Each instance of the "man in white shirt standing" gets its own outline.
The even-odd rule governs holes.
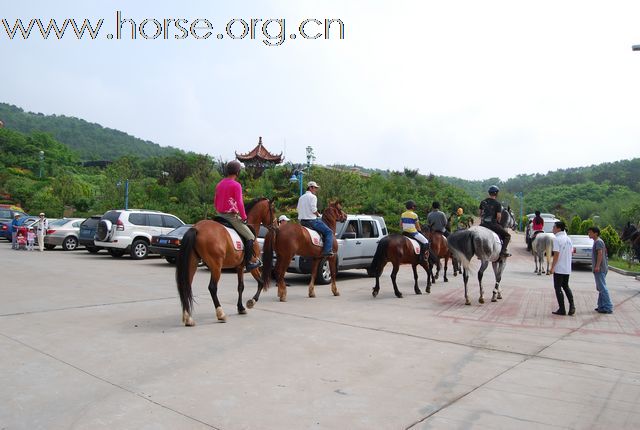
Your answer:
[[[45,217],[45,214],[41,212],[38,219],[35,224],[37,236],[39,250],[40,252],[44,251],[44,236],[48,228],[48,221]]]
[[[307,191],[299,198],[297,206],[298,216],[301,225],[318,231],[323,236],[323,247],[322,256],[332,256],[333,236],[333,231],[321,220],[317,207],[317,200],[316,193],[320,187],[314,180],[307,183]]]
[[[568,315],[575,315],[575,310],[574,301],[572,292],[569,286],[569,279],[571,272],[571,260],[573,248],[572,243],[566,232],[566,224],[560,220],[554,223],[552,230],[555,236],[553,243],[553,259],[551,269],[553,276],[554,287],[559,307],[557,311],[551,312],[556,315],[567,315],[565,308],[563,293],[567,296],[569,307]]]

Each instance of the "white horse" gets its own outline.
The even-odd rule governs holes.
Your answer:
[[[495,277],[495,284],[491,301],[494,302],[502,298],[499,286],[501,279],[502,273],[506,265],[506,259],[500,255],[502,245],[497,235],[492,231],[485,227],[479,226],[474,226],[465,230],[459,230],[451,234],[448,239],[449,248],[457,260],[462,264],[463,270],[462,269],[465,292],[465,304],[470,306],[467,287],[469,276],[470,261],[475,256],[482,261],[478,272],[478,279],[480,291],[480,296],[479,303],[484,303],[482,282],[483,274],[491,261]]]
[[[546,275],[550,275],[550,262],[552,258],[553,241],[555,236],[553,233],[538,233],[532,243],[532,253],[534,257],[535,267],[534,273],[541,275],[543,271],[543,258],[546,258]]]

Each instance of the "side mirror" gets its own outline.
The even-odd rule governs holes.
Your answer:
[[[356,239],[356,233],[354,232],[346,232],[342,234],[342,239]]]

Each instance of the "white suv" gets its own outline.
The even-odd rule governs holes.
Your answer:
[[[164,234],[185,224],[180,219],[173,215],[151,210],[130,209],[126,210],[112,210],[105,213],[100,220],[97,227],[94,239],[95,246],[107,249],[113,257],[120,257],[126,252],[130,252],[132,259],[145,259],[149,252],[149,246],[152,236]]]

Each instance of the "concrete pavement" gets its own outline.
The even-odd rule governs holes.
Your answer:
[[[194,328],[182,327],[173,266],[158,258],[139,261],[83,251],[11,252],[9,243],[0,243],[0,256],[5,268],[0,289],[0,429],[321,429],[576,428],[640,428],[640,282],[610,271],[608,281],[615,307],[614,315],[595,314],[596,294],[592,273],[584,268],[574,270],[570,283],[576,297],[577,313],[574,317],[554,317],[555,297],[550,276],[536,276],[521,235],[514,235],[511,258],[502,279],[503,301],[478,305],[477,280],[470,279],[472,306],[465,306],[461,276],[433,285],[431,295],[413,295],[411,268],[404,266],[397,277],[405,298],[395,299],[386,267],[379,297],[371,298],[372,280],[361,271],[346,272],[339,277],[340,297],[333,297],[327,286],[316,286],[316,299],[308,299],[305,276],[289,275],[288,303],[279,303],[273,287],[247,315],[236,314],[236,274],[223,273],[219,291],[229,322],[218,324],[207,288],[209,271],[199,268],[194,285],[197,301]],[[244,302],[254,293],[256,283],[247,277]],[[489,298],[494,275],[485,273],[485,298]],[[424,291],[425,277],[420,272],[420,284]]]

